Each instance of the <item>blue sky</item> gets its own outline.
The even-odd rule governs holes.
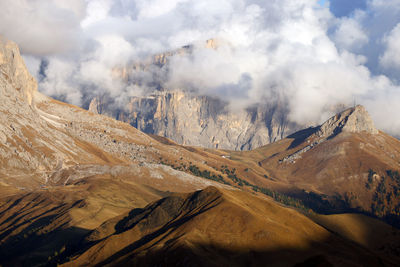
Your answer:
[[[365,9],[367,4],[367,0],[318,0],[318,3],[322,6],[323,6],[329,2],[330,6],[329,6],[331,11],[335,16],[339,17],[348,16],[356,9]]]

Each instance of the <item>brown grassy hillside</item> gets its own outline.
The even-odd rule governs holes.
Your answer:
[[[303,263],[312,262],[329,266],[355,266],[360,265],[377,266],[381,264],[394,265],[392,260],[381,258],[366,249],[330,232],[294,210],[286,208],[271,201],[240,191],[228,191],[210,187],[204,190],[189,194],[176,194],[153,203],[142,209],[136,209],[106,222],[101,226],[87,235],[81,246],[85,248],[63,266],[80,266],[93,265],[124,266],[128,265],[141,266],[249,266],[265,266],[266,262],[270,266],[290,266]]]

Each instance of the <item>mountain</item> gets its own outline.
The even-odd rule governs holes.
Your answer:
[[[115,99],[108,95],[94,96],[87,105],[88,109],[95,113],[104,114],[129,124],[146,133],[167,137],[180,144],[211,148],[237,150],[249,150],[280,140],[301,127],[287,118],[288,112],[282,103],[266,104],[254,104],[245,109],[234,110],[221,97],[205,95],[195,92],[198,88],[191,91],[177,88],[168,88],[167,82],[171,58],[190,54],[194,46],[186,46],[178,50],[159,54],[148,59],[143,62],[133,63],[127,66],[117,67],[113,70],[114,78],[123,81],[127,87],[132,85],[147,88],[154,88],[153,90],[149,90],[143,95],[130,97],[128,103],[123,105],[115,103]],[[218,49],[221,40],[210,39],[203,46],[207,49]],[[147,76],[151,76],[151,82],[139,75],[147,72]]]
[[[400,141],[376,129],[365,108],[361,106],[354,106],[334,116],[318,127],[310,128],[297,132],[280,141],[249,152],[231,153],[230,158],[250,164],[266,171],[268,176],[277,183],[286,184],[286,188],[282,188],[281,192],[287,192],[292,196],[313,202],[313,198],[320,206],[315,208],[320,211],[330,210],[335,212],[352,211],[366,212],[387,220],[398,225],[400,212],[400,177],[399,173],[400,165]]]

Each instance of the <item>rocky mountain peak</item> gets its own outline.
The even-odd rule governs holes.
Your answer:
[[[23,100],[27,101],[30,104],[32,104],[32,98],[35,91],[37,91],[37,84],[35,80],[32,76],[27,69],[23,59],[20,54],[18,46],[13,42],[5,39],[4,37],[0,36],[0,74],[1,82],[9,84],[14,88],[2,93],[2,95],[12,95],[16,94],[21,96]]]
[[[348,132],[355,133],[366,132],[372,134],[377,134],[378,132],[374,125],[373,121],[365,108],[365,107],[358,105],[357,106],[347,109],[337,114],[329,119],[319,127],[318,135],[327,137],[330,136],[335,135],[341,132]]]
[[[93,112],[91,113],[99,114],[100,112],[100,102],[98,98],[96,97],[92,99],[89,105],[88,111]]]

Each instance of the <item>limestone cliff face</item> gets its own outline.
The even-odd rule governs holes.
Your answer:
[[[129,123],[144,132],[167,137],[181,144],[214,148],[238,150],[246,150],[253,149],[280,139],[297,129],[296,125],[288,123],[285,111],[277,106],[273,107],[259,105],[240,112],[229,111],[227,103],[215,98],[207,96],[197,96],[179,91],[170,91],[166,92],[158,92],[148,97],[133,97],[125,111],[116,111],[108,108],[114,106],[108,104],[106,98],[102,101],[97,98],[93,99],[90,105],[90,110],[97,111],[101,110],[103,113]]]
[[[104,114],[122,121],[129,123],[141,131],[166,137],[171,139],[180,144],[187,145],[236,150],[247,150],[256,148],[278,140],[299,129],[297,125],[288,122],[287,117],[288,112],[284,109],[283,105],[276,104],[272,105],[258,105],[239,112],[231,112],[226,102],[213,97],[196,95],[182,90],[167,90],[163,84],[165,77],[158,74],[152,76],[151,84],[147,86],[156,88],[152,94],[141,97],[134,97],[130,99],[128,105],[124,107],[118,106],[107,96],[93,98],[88,107],[91,112]],[[168,73],[168,65],[171,57],[190,54],[195,45],[188,45],[176,50],[158,54],[144,61],[126,66],[113,69],[114,78],[120,79],[128,84],[134,84],[138,86],[145,85],[141,78],[135,74],[154,70]],[[196,44],[197,46],[208,49],[218,49],[224,40],[210,39],[203,44]]]
[[[17,45],[0,37],[0,136],[0,165],[2,166],[1,175],[3,170],[8,169],[7,175],[10,175],[18,169],[26,169],[28,172],[37,169],[42,169],[53,166],[51,160],[43,157],[37,153],[39,146],[35,146],[35,140],[37,136],[30,131],[34,129],[38,132],[42,131],[42,127],[44,123],[39,120],[40,116],[34,106],[33,99],[35,93],[37,93],[37,85],[34,79],[29,73],[19,52]]]
[[[2,94],[14,95],[18,96],[21,100],[26,101],[31,105],[34,92],[37,91],[37,84],[34,78],[30,75],[20,54],[18,46],[13,42],[6,40],[0,36],[0,68],[1,74],[5,82],[9,83],[13,89],[6,92],[3,91]],[[3,90],[7,87],[3,86],[1,87]]]

